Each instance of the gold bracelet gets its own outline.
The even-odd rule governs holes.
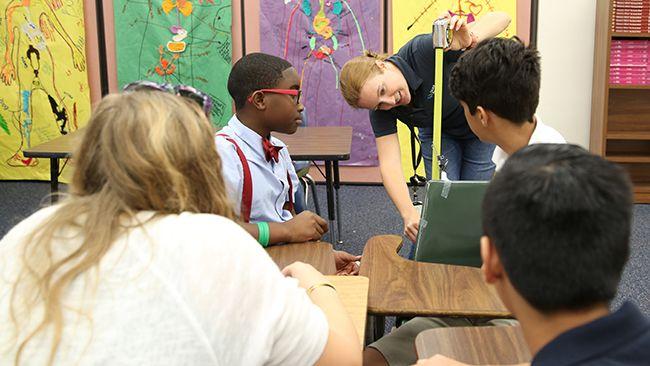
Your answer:
[[[308,296],[315,290],[320,287],[329,287],[336,291],[336,289],[332,284],[328,283],[319,283],[311,286],[306,290],[306,292]]]

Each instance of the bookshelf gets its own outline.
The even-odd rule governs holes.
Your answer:
[[[621,13],[621,6],[625,6],[626,0],[597,0],[592,107],[590,146],[591,151],[623,166],[630,174],[634,187],[635,203],[650,203],[650,84],[650,80],[636,84],[625,84],[610,81],[610,73],[612,45],[620,44],[620,40],[642,41],[646,40],[650,42],[650,33],[647,33],[649,24],[645,23],[641,29],[632,29],[628,32],[620,32],[621,24],[613,25],[615,11]],[[623,12],[628,18],[643,19],[647,22],[648,9],[637,8],[635,11],[633,6]],[[634,3],[650,7],[650,1],[627,0],[627,4]],[[650,69],[645,60],[645,69],[650,79]],[[635,57],[634,62],[639,63],[641,59]],[[630,13],[638,10],[638,16]]]

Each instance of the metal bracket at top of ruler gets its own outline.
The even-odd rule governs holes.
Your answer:
[[[433,40],[433,44],[434,48],[440,48],[445,49],[449,48],[451,41],[451,33],[449,29],[449,19],[445,18],[441,18],[434,21],[432,28]]]

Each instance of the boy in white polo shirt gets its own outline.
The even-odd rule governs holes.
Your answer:
[[[563,136],[553,128],[543,123],[535,114],[538,105],[541,74],[540,59],[537,49],[525,46],[519,39],[494,38],[480,43],[477,47],[465,53],[459,60],[451,72],[449,87],[454,97],[460,101],[471,129],[482,141],[497,144],[492,159],[498,171],[511,154],[528,145],[539,143],[565,143]]]

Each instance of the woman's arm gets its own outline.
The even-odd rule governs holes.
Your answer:
[[[379,162],[383,183],[388,194],[398,210],[404,221],[404,233],[408,238],[415,242],[418,233],[420,216],[418,212],[414,207],[410,198],[407,186],[404,179],[402,168],[400,147],[398,137],[396,133],[376,138]]]
[[[452,50],[459,50],[468,48],[474,46],[481,41],[495,37],[507,28],[511,21],[510,16],[503,12],[492,12],[483,16],[479,19],[471,24],[467,24],[465,18],[449,15],[449,13],[443,13],[441,17],[449,18],[449,28],[454,31],[452,40],[449,49]]]
[[[504,12],[492,12],[483,16],[476,21],[468,25],[469,30],[475,34],[479,43],[483,40],[495,37],[507,28],[511,21],[510,16]]]
[[[349,316],[336,292],[332,287],[318,285],[329,283],[323,275],[308,264],[296,262],[282,269],[283,274],[298,279],[300,286],[308,290],[312,302],[322,310],[326,317],[329,327],[329,336],[324,350],[316,364],[320,366],[337,365],[361,365],[362,358],[361,347],[356,331]]]

